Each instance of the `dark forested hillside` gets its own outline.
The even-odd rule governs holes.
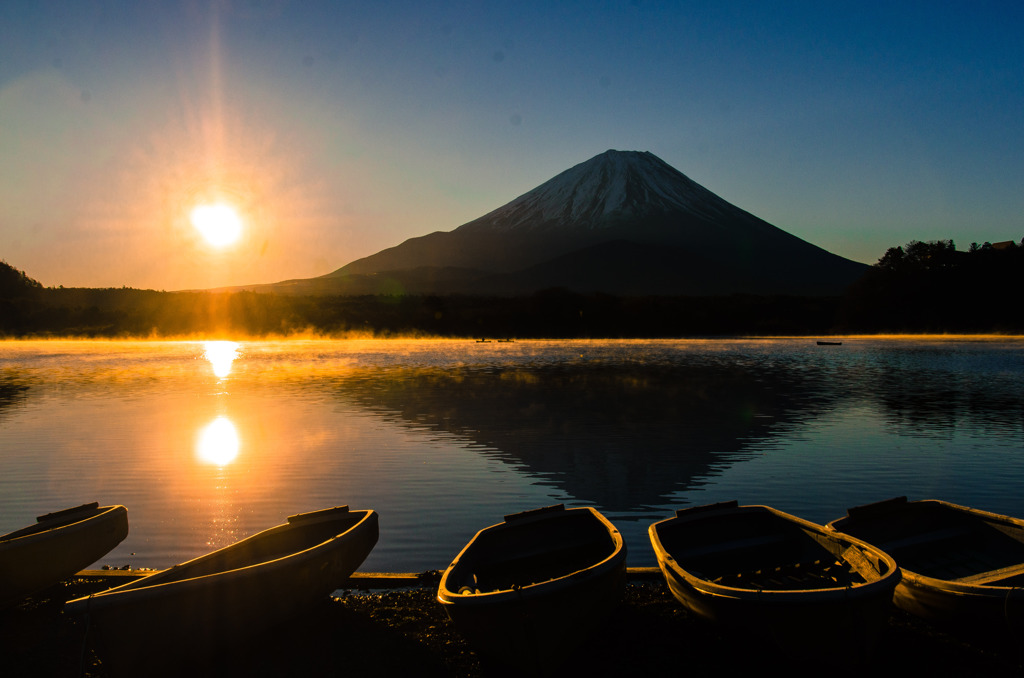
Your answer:
[[[6,299],[24,297],[33,290],[40,289],[42,286],[39,282],[29,277],[25,272],[15,268],[6,262],[0,259],[0,299]]]
[[[616,338],[901,332],[1023,332],[1024,324],[1019,298],[1024,282],[1024,247],[1011,243],[975,245],[963,253],[947,240],[893,247],[842,297],[756,296],[619,296],[575,293],[558,287],[523,296],[397,295],[330,296],[239,292],[164,292],[130,289],[45,288],[22,272],[4,263],[0,268],[0,337],[82,336],[88,337],[265,336],[293,334],[518,338]]]
[[[967,251],[957,251],[951,239],[930,242],[912,241],[905,246],[890,248],[847,293],[837,322],[847,331],[892,332],[1019,332],[1024,330],[1024,312],[1021,308],[1021,291],[1024,287],[1024,246],[1013,242],[973,244]]]
[[[297,334],[519,338],[536,337],[664,337],[757,334],[825,333],[831,327],[839,301],[835,298],[761,297],[661,297],[623,298],[604,295],[583,295],[556,288],[525,297],[407,296],[304,297],[244,292],[161,292],[126,289],[45,289],[28,303],[18,302],[18,312],[0,315],[0,336],[169,337],[195,335],[265,336]]]

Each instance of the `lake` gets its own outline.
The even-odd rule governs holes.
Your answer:
[[[820,523],[842,516],[847,507],[904,494],[913,499],[936,498],[1024,517],[1024,338],[868,338],[846,337],[841,346],[820,346],[812,339],[635,341],[309,340],[221,342],[181,341],[0,341],[0,534],[28,524],[39,514],[87,502],[127,505],[131,534],[100,565],[164,568],[280,523],[290,514],[343,504],[380,513],[381,540],[361,570],[406,572],[443,568],[478,529],[502,520],[504,514],[556,503],[597,506],[626,535],[630,566],[655,565],[646,527],[678,508],[730,499],[772,506]]]

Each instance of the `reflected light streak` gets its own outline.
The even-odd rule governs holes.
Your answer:
[[[201,462],[220,466],[225,466],[231,463],[238,455],[240,447],[240,441],[235,425],[226,417],[220,416],[200,431],[196,444],[196,456]]]
[[[240,344],[230,341],[209,341],[204,343],[204,347],[205,351],[204,356],[211,364],[214,374],[219,378],[223,378],[229,375],[231,371],[233,362],[239,356],[238,349]]]

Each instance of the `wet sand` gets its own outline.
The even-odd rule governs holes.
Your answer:
[[[858,664],[844,647],[824,648],[813,654],[782,654],[759,638],[722,631],[685,612],[659,581],[645,577],[630,581],[622,604],[601,627],[554,675],[621,675],[752,676],[782,668],[786,675],[845,676],[883,675],[976,676],[1018,676],[1024,674],[1020,644],[997,638],[968,639],[938,630],[894,609],[869,660]],[[436,588],[426,585],[395,590],[346,590],[342,596],[329,599],[301,619],[294,620],[242,647],[227,648],[208,661],[180,666],[173,675],[233,677],[286,676],[503,676],[502,666],[485,665],[455,631],[435,598]],[[0,635],[5,676],[110,678],[101,654],[91,643],[84,625],[61,614],[61,601],[105,587],[92,580],[67,584],[0,614]]]

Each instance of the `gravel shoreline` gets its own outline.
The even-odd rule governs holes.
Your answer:
[[[556,676],[665,674],[695,676],[754,675],[781,668],[788,675],[840,675],[1017,676],[1024,674],[1022,650],[1012,640],[989,637],[968,639],[933,628],[894,609],[870,659],[858,663],[845,647],[821,648],[816,652],[783,655],[757,638],[719,630],[686,612],[659,581],[631,582],[621,604],[594,635],[556,672]],[[233,677],[394,676],[473,677],[503,675],[501,666],[486,666],[451,626],[430,585],[400,590],[348,591],[244,647],[227,648],[213,659],[177,669],[172,675]],[[61,613],[61,601],[97,589],[97,583],[75,582],[0,613],[0,641],[6,666],[1,674],[30,678],[109,678],[100,654],[91,644],[84,625]]]

